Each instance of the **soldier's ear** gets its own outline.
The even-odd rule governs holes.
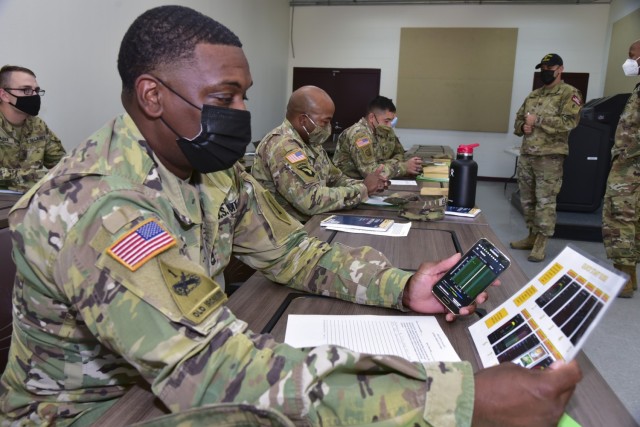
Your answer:
[[[136,79],[135,86],[135,96],[140,109],[147,115],[153,118],[157,118],[161,116],[163,111],[162,100],[162,92],[159,90],[160,84],[153,76],[147,74],[143,74]]]

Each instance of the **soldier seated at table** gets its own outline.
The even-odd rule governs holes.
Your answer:
[[[331,135],[331,122],[335,109],[333,101],[325,91],[315,86],[304,86],[293,92],[288,102],[286,117],[282,124],[267,134],[257,146],[255,158],[251,173],[262,185],[270,191],[289,214],[302,222],[306,222],[312,215],[329,211],[353,208],[368,198],[370,194],[383,190],[388,182],[380,167],[367,175],[364,180],[349,178],[333,165],[321,144]]]
[[[65,153],[62,143],[41,118],[37,117],[40,111],[41,99],[45,92],[38,85],[35,74],[29,69],[21,66],[5,65],[0,70],[0,189],[7,189],[21,191],[26,191],[45,175],[46,170],[55,166]]]
[[[418,157],[412,157],[405,160],[404,149],[400,143],[393,128],[397,119],[396,108],[391,99],[381,96],[376,96],[369,104],[366,116],[340,134],[333,160],[335,165],[349,177],[358,178],[365,176],[383,165],[383,173],[390,179],[406,176],[416,176],[422,172],[422,159]]]

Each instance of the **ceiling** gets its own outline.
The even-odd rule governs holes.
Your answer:
[[[511,5],[522,4],[555,5],[566,4],[610,4],[612,0],[290,0],[290,6],[361,6],[384,5],[421,5],[444,4],[509,4]]]

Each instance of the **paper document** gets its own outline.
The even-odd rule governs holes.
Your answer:
[[[395,355],[414,362],[461,361],[435,317],[429,316],[384,316],[362,315],[358,316],[344,315],[288,315],[285,343],[297,348],[312,347],[323,345],[339,345],[357,352],[384,355]]]
[[[401,185],[416,186],[418,185],[416,181],[414,180],[393,180],[393,179],[389,181],[391,185]]]
[[[383,201],[386,197],[378,196],[369,196],[369,197],[364,203],[364,204],[378,206],[393,206],[393,204]]]
[[[518,292],[468,328],[484,367],[506,362],[512,362],[528,368],[543,368],[558,360],[570,361],[579,352],[587,338],[615,299],[628,277],[598,260],[569,245]]]
[[[372,230],[352,229],[340,227],[334,227],[330,225],[323,227],[329,230],[340,231],[350,233],[363,234],[380,235],[392,237],[404,237],[408,235],[411,228],[412,222],[403,223],[399,223],[395,222],[389,229],[385,231],[379,230]]]

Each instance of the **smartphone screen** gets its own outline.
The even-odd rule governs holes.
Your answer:
[[[470,305],[480,293],[486,289],[510,264],[510,260],[496,247],[488,239],[481,238],[473,246],[434,286],[432,292],[444,306],[454,314],[458,314],[460,308]]]

